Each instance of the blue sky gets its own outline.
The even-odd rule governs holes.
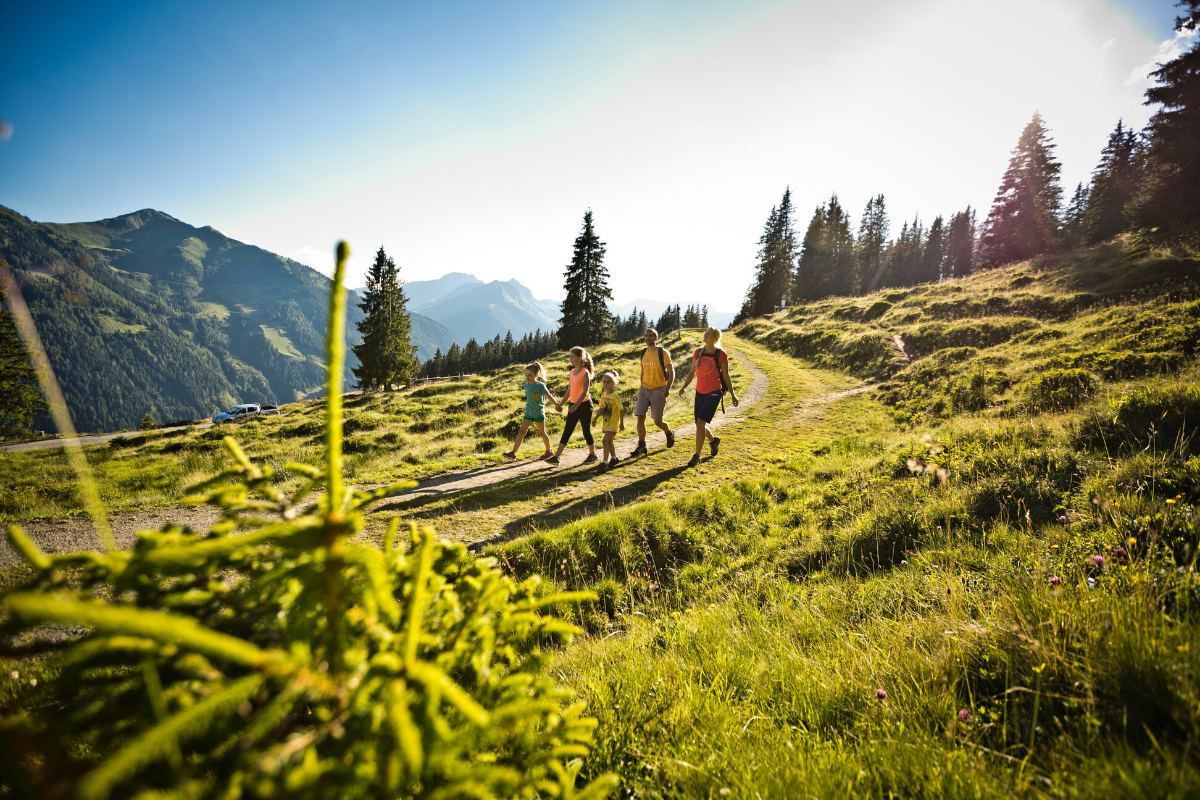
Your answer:
[[[326,269],[333,241],[347,237],[362,264],[383,243],[411,281],[464,270],[487,280],[516,277],[544,298],[561,296],[561,273],[585,208],[591,207],[606,241],[616,299],[694,300],[734,311],[751,274],[760,227],[785,186],[792,186],[802,230],[813,207],[835,190],[855,217],[871,195],[884,191],[894,223],[989,204],[1020,128],[1037,109],[1052,129],[1068,186],[1086,178],[1110,129],[1120,117],[1140,127],[1151,111],[1141,105],[1146,65],[1176,48],[1172,4],[1142,0],[1016,0],[1003,4],[922,0],[904,4],[864,1],[855,4],[743,2],[516,3],[242,3],[6,4],[0,29],[0,116],[14,127],[0,147],[0,203],[39,221],[87,221],[152,207]]]

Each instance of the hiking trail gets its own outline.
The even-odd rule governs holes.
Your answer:
[[[417,487],[381,504],[375,511],[401,512],[406,518],[418,517],[421,506],[461,497],[471,496],[531,480],[545,480],[549,484],[546,488],[547,508],[532,517],[546,520],[562,514],[566,505],[594,490],[584,478],[596,474],[591,470],[577,470],[587,456],[587,447],[577,446],[565,450],[557,467],[532,457],[477,469],[455,472],[421,481]],[[209,506],[146,509],[144,511],[110,516],[109,521],[119,548],[131,547],[137,532],[173,523],[203,531],[219,519],[219,510]],[[96,549],[98,544],[90,518],[72,517],[23,523],[21,527],[46,553],[59,553]],[[718,415],[710,426],[717,430],[741,421],[766,394],[770,383],[766,374],[743,353],[733,348],[726,348],[751,374],[751,380],[735,409],[727,399],[725,415]],[[799,417],[821,406],[875,387],[867,386],[802,399],[796,406]],[[694,446],[694,425],[679,425],[673,451],[680,463],[671,470],[680,473]],[[666,436],[647,419],[647,445],[653,455],[664,451]],[[602,491],[610,504],[638,494],[619,486]],[[618,453],[630,452],[635,420],[629,415]],[[0,540],[0,568],[18,562],[18,558],[6,542]],[[474,545],[513,535],[513,526],[506,526],[500,532],[474,540]],[[670,404],[692,402],[673,395]],[[605,474],[620,478],[621,466]],[[623,464],[638,462],[620,455]],[[554,481],[559,476],[575,479]],[[355,488],[376,488],[372,485]]]

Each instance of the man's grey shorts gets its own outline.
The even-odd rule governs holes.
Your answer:
[[[657,423],[662,423],[667,391],[666,386],[651,390],[647,389],[643,386],[639,388],[638,396],[636,402],[634,416],[641,417],[647,415],[647,409],[652,410],[652,419]]]

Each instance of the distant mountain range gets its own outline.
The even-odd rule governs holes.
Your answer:
[[[236,402],[287,402],[322,391],[325,377],[323,336],[326,328],[329,279],[305,265],[229,238],[210,227],[197,228],[152,208],[91,223],[39,224],[0,206],[0,255],[15,272],[62,387],[77,428],[83,431],[134,428],[146,412],[159,422],[205,417]],[[347,344],[358,342],[356,323],[363,318],[351,293],[347,316]],[[52,430],[52,422],[43,418],[37,425]],[[357,360],[349,356],[346,380]],[[442,327],[428,320],[435,334]]]
[[[544,332],[556,329],[560,305],[555,301],[537,300],[529,289],[516,280],[484,282],[469,274],[453,272],[434,280],[406,282],[404,286],[410,312],[427,317],[448,329],[461,344],[472,338],[481,343],[511,330],[515,338],[540,330]],[[444,353],[449,348],[447,344],[441,346]]]

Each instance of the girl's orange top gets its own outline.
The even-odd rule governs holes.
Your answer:
[[[590,380],[590,374],[584,367],[577,372],[573,370],[569,373],[569,403],[579,403],[590,399],[590,390],[585,393],[584,390],[586,381]]]

